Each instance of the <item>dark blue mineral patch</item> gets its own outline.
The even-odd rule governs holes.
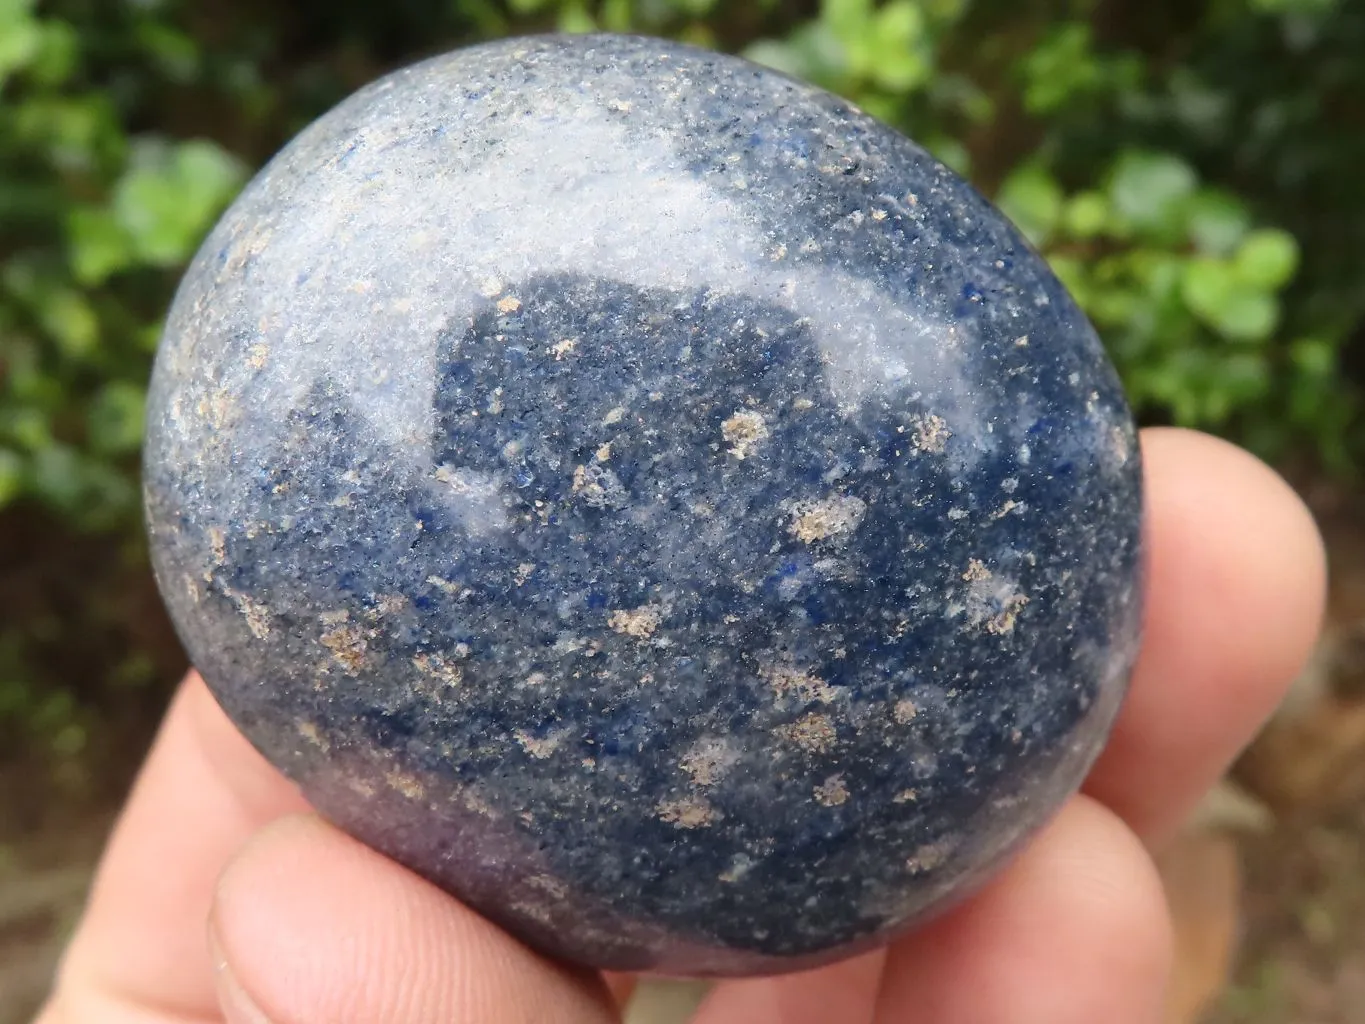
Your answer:
[[[813,966],[888,939],[985,879],[1077,786],[1115,718],[1135,650],[1139,616],[1140,464],[1130,413],[1093,330],[1044,264],[990,205],[920,148],[836,98],[739,60],[657,41],[595,36],[528,38],[465,50],[397,72],[358,93],[306,130],[261,173],[222,220],[187,274],[170,316],[152,384],[146,452],[146,500],[158,580],[191,656],[234,721],[333,820],[547,952],[597,966],[712,975]]]

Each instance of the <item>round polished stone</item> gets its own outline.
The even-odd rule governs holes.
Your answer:
[[[778,972],[849,956],[924,920],[986,879],[1072,794],[1102,744],[1122,699],[1139,632],[1140,464],[1129,410],[1093,329],[1048,268],[994,208],[918,146],[835,97],[743,61],[657,40],[543,36],[479,46],[410,67],[367,87],[311,125],[262,171],[217,226],[183,280],[159,351],[149,402],[145,497],[157,575],[186,648],[231,718],[327,817],[546,952],[595,966],[694,974]]]

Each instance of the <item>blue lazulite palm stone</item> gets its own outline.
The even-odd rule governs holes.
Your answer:
[[[1101,745],[1122,698],[1139,628],[1140,460],[1122,391],[1090,325],[1041,260],[992,206],[917,146],[837,98],[739,60],[653,40],[549,36],[485,45],[413,66],[367,87],[304,131],[252,183],[205,243],[175,299],[153,377],[146,449],[146,498],[157,576],[187,649],[229,715],[329,818],[548,953],[599,966],[692,974],[772,973],[850,955],[924,920],[991,874],[1073,791]]]

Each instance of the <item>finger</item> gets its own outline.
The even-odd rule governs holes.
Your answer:
[[[761,978],[722,982],[709,993],[691,1024],[827,1024],[830,1020],[844,1024],[871,1024],[885,957],[884,950],[815,970],[773,978]]]
[[[566,1024],[606,1024],[617,1019],[614,1000],[599,977],[552,964],[429,883],[312,816],[297,816],[272,825],[252,840],[224,873],[211,916],[226,1013],[231,1024],[315,1024],[417,1024],[471,1020],[489,1024],[554,1020]]]
[[[1096,1024],[1159,1024],[1171,954],[1170,926],[1160,883],[1149,856],[1133,833],[1111,812],[1085,797],[1076,797],[994,883],[958,910],[891,947],[877,1004],[876,1024]]]
[[[1322,543],[1310,513],[1286,483],[1260,461],[1227,443],[1189,431],[1163,429],[1144,431],[1149,568],[1145,637],[1130,692],[1107,747],[1087,782],[1085,791],[1113,808],[1150,844],[1168,837],[1264,722],[1307,659],[1318,632],[1324,605],[1326,569]]]
[[[198,677],[192,674],[177,693],[102,860],[89,902],[59,973],[54,1003],[68,1020],[114,1020],[112,1008],[145,1007],[157,1019],[199,1020],[216,1013],[217,1003],[204,933],[215,884],[224,865],[251,833],[270,820],[307,807],[295,790],[245,741],[220,710]]]

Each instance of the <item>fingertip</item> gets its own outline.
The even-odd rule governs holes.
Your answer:
[[[1119,818],[1094,801],[1078,796],[993,883],[956,912],[896,945],[890,952],[878,1006],[877,1024],[964,1024],[987,1020],[1002,1024],[1047,1020],[1053,1024],[1156,1024],[1161,1018],[1172,953],[1171,925],[1159,876],[1143,845]]]
[[[1116,980],[1146,983],[1167,978],[1173,954],[1173,932],[1164,888],[1157,866],[1140,838],[1111,809],[1083,795],[1072,800],[1020,860],[1015,875],[1002,884],[1014,886],[1018,900],[1031,891],[1031,899],[1053,887],[1061,891],[1054,905],[1059,914],[1069,913],[1077,934],[1110,932],[1120,936],[1128,948],[1109,951],[1124,968],[1115,972]],[[1153,1005],[1161,1005],[1159,986],[1145,986],[1154,993]]]
[[[599,1024],[614,1019],[613,1000],[599,979],[586,977],[543,959],[432,885],[311,815],[278,820],[252,839],[221,876],[211,916],[211,935],[228,979],[245,993],[245,1002],[273,1024],[300,1024],[320,1020],[342,1024],[476,1020],[495,1023],[545,1018],[580,1024]]]
[[[1310,655],[1319,632],[1325,606],[1327,567],[1325,547],[1310,510],[1286,481],[1263,461],[1224,440],[1189,430],[1162,428],[1143,431],[1147,511],[1147,588],[1143,644],[1131,688],[1107,748],[1087,783],[1085,790],[1113,808],[1150,843],[1160,844],[1271,714]]]
[[[66,951],[55,983],[66,999],[106,999],[121,1004],[148,1006],[167,1017],[199,1018],[213,1011],[213,980],[204,962],[203,929],[216,881],[226,861],[253,832],[272,819],[308,807],[299,792],[246,741],[221,710],[198,674],[191,671],[176,690],[151,750],[113,830],[92,883],[90,897]]]
[[[1286,661],[1305,651],[1315,636],[1325,606],[1328,566],[1325,544],[1313,513],[1287,480],[1263,460],[1243,448],[1209,434],[1181,428],[1149,428],[1142,436],[1149,517],[1162,531],[1153,553],[1163,555],[1171,572],[1184,564],[1180,555],[1212,554],[1220,563],[1205,568],[1223,596],[1234,600],[1247,591],[1247,571],[1252,570],[1262,579],[1289,588],[1275,596],[1283,626],[1280,638],[1297,642],[1286,645]],[[1219,544],[1190,543],[1218,539]]]
[[[872,1021],[878,996],[879,983],[886,961],[886,950],[875,951],[819,968],[775,977],[729,980],[719,983],[709,992],[692,1020],[693,1024],[730,1024],[734,1022],[769,1021],[785,1024],[821,1024],[833,1020],[846,1024],[868,1024]]]

